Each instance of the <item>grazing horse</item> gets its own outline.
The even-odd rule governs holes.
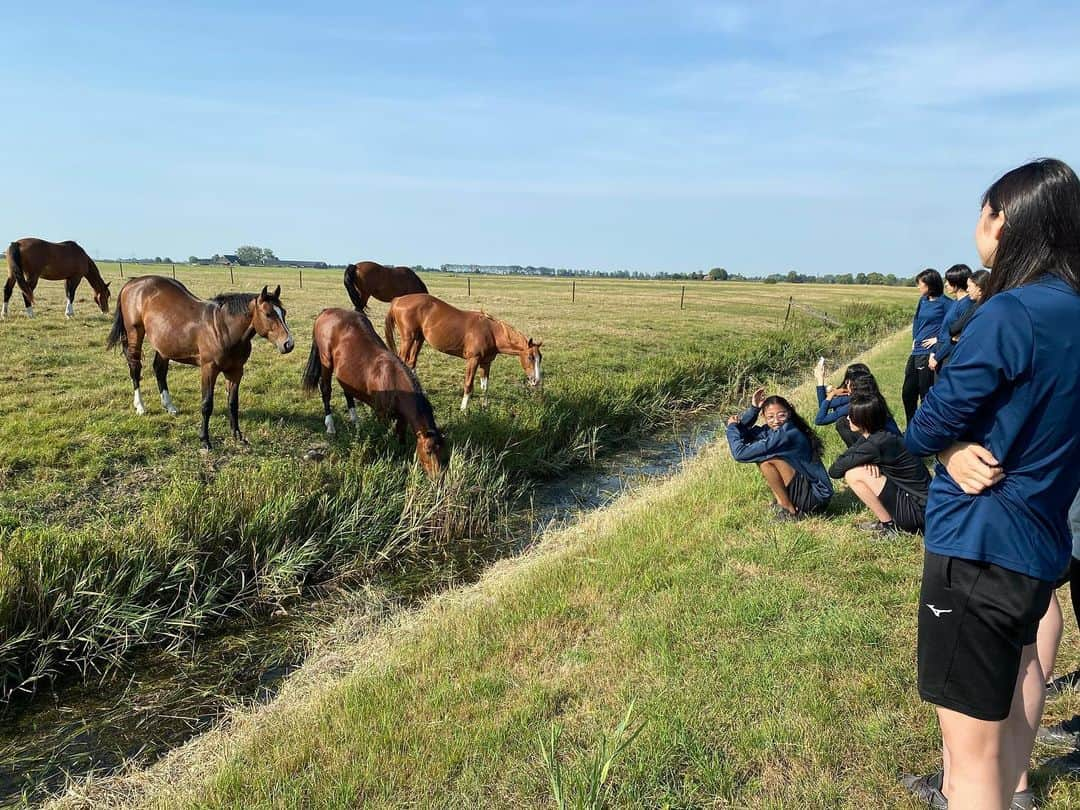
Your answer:
[[[33,317],[34,291],[40,279],[65,281],[66,295],[65,315],[70,319],[74,314],[73,304],[76,290],[84,276],[94,290],[94,299],[104,314],[109,310],[109,284],[104,281],[95,263],[81,247],[73,241],[54,243],[36,238],[23,238],[11,243],[6,251],[9,276],[4,287],[4,296],[0,317],[7,317],[9,302],[16,283],[22,293],[28,317]]]
[[[542,341],[534,341],[506,323],[482,312],[460,310],[433,296],[425,294],[414,294],[394,298],[385,319],[386,343],[395,350],[394,332],[395,326],[402,339],[400,355],[409,368],[415,368],[419,354],[425,339],[441,352],[467,360],[461,411],[465,411],[471,394],[475,375],[479,370],[482,393],[486,396],[490,366],[497,354],[516,354],[519,358],[529,385],[538,387],[542,382],[541,351]]]
[[[364,313],[331,307],[322,311],[315,321],[311,353],[302,381],[303,389],[311,391],[318,385],[322,396],[327,434],[336,433],[330,405],[332,377],[336,377],[345,396],[350,421],[356,422],[355,400],[359,399],[371,407],[379,418],[396,420],[397,437],[404,443],[406,425],[416,436],[416,454],[428,476],[434,476],[445,467],[445,438],[437,426],[432,408],[415,375],[382,341]]]
[[[389,302],[399,296],[415,293],[428,293],[426,286],[413,270],[403,266],[391,267],[368,261],[364,261],[346,266],[344,277],[344,285],[355,308],[359,311],[365,311],[369,297],[375,297],[378,301]]]
[[[245,365],[251,353],[253,337],[257,334],[272,342],[282,354],[292,351],[295,343],[285,321],[285,311],[280,300],[280,286],[271,294],[266,287],[258,294],[245,293],[223,294],[207,301],[197,298],[179,281],[159,276],[143,276],[129,280],[119,293],[113,327],[108,339],[107,348],[123,345],[134,387],[134,408],[139,415],[146,413],[140,391],[142,344],[145,337],[155,350],[153,366],[163,406],[172,415],[178,412],[169,395],[167,377],[169,360],[200,367],[201,373],[202,411],[201,441],[203,449],[210,450],[208,425],[213,409],[214,388],[219,373],[226,377],[230,421],[234,439],[244,442],[238,423],[238,391]]]

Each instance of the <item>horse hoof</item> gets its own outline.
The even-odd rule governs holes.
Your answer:
[[[146,411],[144,407],[136,407],[136,411],[137,415],[141,415],[139,416],[145,415]]]
[[[168,414],[175,416],[179,414],[179,410],[175,407],[170,407],[166,408],[166,410]]]
[[[199,450],[200,454],[207,455],[211,453],[212,449],[209,443],[204,443],[201,445]]]

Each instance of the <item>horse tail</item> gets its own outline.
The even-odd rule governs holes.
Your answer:
[[[397,350],[394,335],[394,329],[395,323],[393,315],[393,303],[386,314],[384,324],[386,343],[391,352],[397,355]]]
[[[106,348],[110,350],[120,345],[127,349],[127,332],[122,309],[122,294],[117,296],[116,308],[113,325],[107,340]]]
[[[21,264],[21,250],[17,242],[11,242],[7,251],[7,259],[9,270],[20,290],[29,302],[31,306],[34,304],[34,298],[33,291],[30,287],[25,277]]]
[[[320,382],[323,369],[320,356],[319,348],[316,341],[313,340],[310,354],[302,379],[302,388],[306,391],[312,391],[316,389]]]
[[[363,302],[357,287],[357,269],[355,264],[348,264],[345,269],[344,276],[344,285],[356,311],[364,312]]]

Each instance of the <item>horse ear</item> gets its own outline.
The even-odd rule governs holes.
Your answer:
[[[543,340],[539,340],[541,341],[536,341],[534,345],[538,348],[542,346],[543,344]]]
[[[537,345],[531,337],[528,340],[528,346],[533,348],[536,344]]]
[[[110,288],[111,284],[111,282],[107,282],[105,285],[106,290],[107,289]]]
[[[280,295],[281,289],[280,285],[277,285],[273,295],[274,298],[280,298]]]
[[[268,288],[265,284],[260,294],[260,298],[261,298],[265,299],[268,295]]]

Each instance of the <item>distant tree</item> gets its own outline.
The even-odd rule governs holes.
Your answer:
[[[154,260],[155,263],[160,264],[162,263],[162,257],[160,256],[156,256]]]
[[[173,261],[170,257],[166,256],[163,260],[164,263],[171,264],[173,263]]]
[[[242,263],[249,264],[260,264],[264,256],[262,248],[249,245],[243,245],[236,249],[235,254]]]
[[[191,264],[197,264],[198,262],[198,257],[194,255],[190,255],[188,259],[188,263]]]
[[[261,262],[264,264],[272,264],[280,261],[275,254],[274,251],[268,248],[263,248]]]
[[[729,275],[725,268],[716,267],[711,269],[708,274],[709,280],[719,280],[724,281],[729,279]]]
[[[855,279],[855,284],[867,284],[867,274],[859,272]]]
[[[789,283],[802,283],[802,278],[796,271],[792,270],[787,273],[786,281]]]
[[[836,284],[842,284],[849,285],[854,283],[854,279],[851,273],[847,273],[845,274],[841,274],[836,277]]]
[[[219,254],[216,253],[211,256],[211,261],[216,262],[220,261],[223,257]]]

